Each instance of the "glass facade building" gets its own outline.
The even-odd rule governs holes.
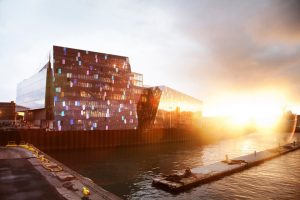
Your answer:
[[[40,71],[29,78],[24,80],[19,84],[17,86],[17,95],[16,100],[17,104],[21,105],[28,108],[35,109],[40,109],[45,108],[45,103],[46,87],[47,69],[47,65],[40,70]]]
[[[45,120],[52,123],[43,123],[50,125],[56,130],[99,130],[130,129],[160,127],[174,127],[176,123],[179,127],[180,122],[176,122],[175,111],[179,113],[201,111],[202,102],[193,98],[166,87],[143,87],[143,75],[138,73],[132,72],[128,57],[114,55],[56,46],[54,46],[51,57],[45,67],[32,77],[23,81],[18,85],[17,92],[17,105],[24,106],[31,110],[40,109],[45,109]]]
[[[115,129],[133,129],[137,128],[138,122],[138,118],[136,110],[136,95],[135,90],[142,90],[134,84],[134,79],[131,80],[132,75],[131,68],[128,57],[119,56],[94,52],[80,50],[60,47],[55,46],[53,53],[54,61],[53,65],[54,77],[54,111],[55,125],[58,130],[89,130],[100,129],[104,130]]]
[[[196,126],[200,125],[200,122],[202,114],[202,101],[165,86],[158,86],[144,89],[144,93],[140,100],[139,110],[140,122],[141,127],[152,128],[172,128],[187,127]]]

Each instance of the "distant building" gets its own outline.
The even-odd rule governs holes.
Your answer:
[[[198,100],[166,87],[162,86],[158,87],[143,87],[143,75],[138,73],[132,72],[128,57],[114,55],[69,48],[54,46],[49,60],[41,70],[28,79],[23,80],[17,87],[17,104],[19,108],[23,108],[25,115],[24,119],[36,126],[58,130],[101,130],[124,129],[150,128],[157,127],[175,127],[187,125],[192,123],[194,114],[201,116],[202,102]]]
[[[12,124],[15,120],[16,115],[15,112],[15,108],[16,106],[14,102],[12,101],[10,102],[0,102],[0,128],[3,125],[8,125]]]
[[[15,118],[15,106],[16,106],[14,102],[15,101],[10,101],[12,102],[0,102],[0,120],[14,120]]]

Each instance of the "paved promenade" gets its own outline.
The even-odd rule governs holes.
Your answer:
[[[82,191],[85,186],[90,192],[89,198],[92,200],[99,200],[103,199],[110,200],[119,200],[120,198],[98,186],[89,179],[79,174],[67,167],[35,148],[30,150],[23,147],[14,146],[10,147],[0,147],[0,199],[3,200],[60,200],[64,199],[71,200],[80,200],[83,195]]]

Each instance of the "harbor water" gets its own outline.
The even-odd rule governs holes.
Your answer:
[[[236,138],[223,140],[216,143],[207,145],[177,143],[175,144],[166,144],[142,146],[83,150],[49,151],[47,153],[58,160],[85,176],[91,178],[93,181],[107,190],[125,199],[231,199],[300,199],[300,151],[298,150],[276,158],[249,169],[218,180],[205,185],[199,186],[185,192],[178,194],[171,194],[151,186],[152,179],[161,173],[165,174],[169,174],[189,168],[195,168],[203,165],[207,165],[225,159],[226,153],[229,157],[236,157],[278,146],[279,142],[272,134],[259,133],[255,133]],[[299,132],[295,137],[299,140]]]

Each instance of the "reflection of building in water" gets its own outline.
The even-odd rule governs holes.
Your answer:
[[[128,57],[113,55],[69,48],[54,46],[52,55],[46,65],[37,73],[30,78],[25,80],[18,84],[17,95],[17,103],[20,108],[24,107],[25,120],[41,127],[48,127],[57,130],[97,130],[128,129],[158,127],[177,127],[187,125],[191,125],[195,120],[195,113],[198,112],[197,117],[201,117],[201,102],[193,98],[166,87],[155,87],[149,88],[143,87],[143,75],[138,73],[132,72]]]

